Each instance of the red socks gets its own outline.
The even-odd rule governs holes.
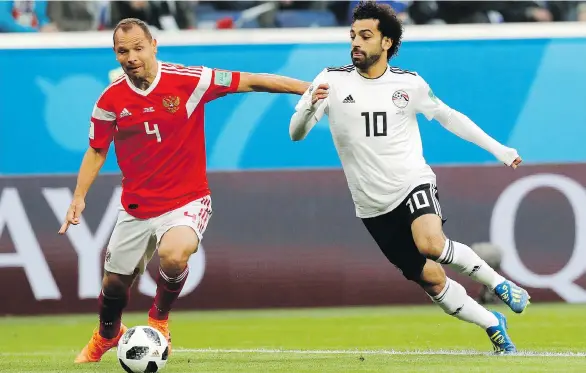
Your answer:
[[[157,281],[157,289],[155,298],[152,306],[149,312],[149,317],[159,320],[164,320],[168,319],[168,316],[173,304],[178,297],[186,281],[190,269],[187,266],[184,271],[178,276],[174,278],[170,278],[165,274],[161,268],[159,268],[159,275]]]

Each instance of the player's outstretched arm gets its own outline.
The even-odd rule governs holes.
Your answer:
[[[253,91],[257,92],[286,93],[301,95],[308,89],[310,83],[303,81],[283,76],[270,74],[260,74],[246,73],[242,72],[240,75],[240,79],[237,90],[238,93],[249,92]]]
[[[508,147],[500,143],[490,136],[469,118],[466,115],[446,106],[437,113],[435,117],[442,126],[459,137],[473,143],[491,153],[498,159],[506,165],[515,169],[522,161],[516,150]]]
[[[85,198],[91,186],[95,180],[107,157],[108,148],[100,149],[89,147],[84,156],[82,161],[77,180],[77,184],[74,193],[72,201],[66,215],[65,220],[58,233],[63,235],[71,224],[75,225],[79,224],[81,214],[85,207]]]
[[[425,115],[428,120],[435,118],[444,128],[463,139],[473,143],[491,153],[499,160],[509,167],[516,168],[522,161],[515,149],[507,147],[494,139],[486,133],[470,119],[465,115],[451,108],[440,100],[433,92],[425,81],[418,75],[419,85],[416,95],[415,104],[417,111]]]

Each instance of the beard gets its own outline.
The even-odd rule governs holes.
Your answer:
[[[352,55],[353,51],[351,51],[351,59],[354,66],[358,69],[363,71],[368,69],[369,68],[378,61],[381,57],[381,53],[377,54],[373,54],[369,55],[361,51],[359,51],[362,55],[362,57],[358,58],[353,57]]]
[[[123,68],[128,77],[136,87],[142,90],[145,90],[149,88],[151,83],[148,81],[149,73],[146,65],[143,65],[141,70],[137,71],[130,69]]]

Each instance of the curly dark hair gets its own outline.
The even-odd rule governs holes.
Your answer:
[[[387,59],[390,60],[393,56],[397,54],[402,41],[403,31],[403,26],[401,22],[398,18],[395,11],[388,5],[374,1],[362,1],[353,9],[353,23],[358,20],[371,19],[379,20],[378,29],[381,33],[383,37],[389,37],[393,42],[391,47],[387,52]]]

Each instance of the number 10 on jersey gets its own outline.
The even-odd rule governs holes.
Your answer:
[[[148,122],[144,122],[145,130],[147,134],[155,134],[157,139],[157,142],[161,142],[161,136],[158,127],[157,123],[153,125],[153,129],[150,128],[150,126]]]
[[[387,112],[362,112],[361,114],[365,119],[366,133],[366,137],[371,137],[371,132],[374,137],[387,136]],[[371,127],[371,122],[370,118],[372,115],[372,130]]]

